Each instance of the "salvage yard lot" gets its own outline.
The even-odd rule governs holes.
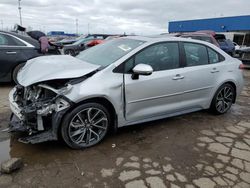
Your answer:
[[[0,161],[6,160],[10,157],[21,157],[24,162],[24,167],[18,171],[10,175],[0,175],[0,187],[120,187],[188,187],[235,187],[250,188],[250,70],[244,70],[245,83],[245,87],[240,97],[237,102],[227,114],[220,116],[215,116],[205,111],[198,112],[120,129],[116,135],[109,135],[103,142],[96,146],[85,150],[79,151],[69,149],[62,142],[51,142],[34,145],[27,145],[17,142],[17,135],[13,136],[0,132]],[[0,85],[0,130],[7,128],[10,112],[7,99],[8,93],[12,86],[8,85]]]

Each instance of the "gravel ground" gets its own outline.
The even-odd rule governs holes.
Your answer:
[[[182,187],[186,188],[199,187],[203,188],[218,187],[227,187],[250,188],[250,74],[250,70],[244,71],[245,81],[245,88],[237,102],[227,114],[220,116],[215,116],[206,111],[198,112],[120,129],[118,134],[109,136],[100,144],[96,146],[85,150],[79,151],[68,149],[62,142],[51,142],[34,145],[27,145],[17,142],[17,136],[11,136],[6,133],[0,133],[0,161],[4,160],[10,157],[22,157],[25,164],[22,169],[10,175],[0,175],[0,187],[121,187],[133,188],[142,187],[150,187],[154,188],[169,187],[175,188]],[[0,88],[0,130],[5,129],[8,125],[8,120],[10,113],[7,100],[7,96],[11,86],[3,85]]]

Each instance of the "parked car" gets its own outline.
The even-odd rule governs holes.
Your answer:
[[[208,33],[200,31],[199,33],[199,31],[197,32],[187,33],[179,34],[180,37],[185,38],[190,38],[198,40],[202,40],[203,41],[208,42],[215,45],[215,46],[220,47],[218,43],[214,37],[211,33]]]
[[[91,38],[83,38],[81,39],[80,39],[72,44],[66,45],[63,46],[63,50],[64,54],[65,54],[69,55],[74,56],[78,55],[81,51],[85,50],[88,46],[86,45],[90,42],[94,40]]]
[[[98,37],[97,35],[97,39],[92,37],[83,38],[70,45],[65,45],[63,48],[63,53],[68,55],[75,56],[77,55],[82,51],[86,49],[97,45],[107,41],[110,40],[120,37],[124,35],[111,35],[113,36],[109,36],[104,39],[101,39],[104,37]]]
[[[27,60],[43,55],[44,55],[41,51],[40,45],[39,41],[32,38],[28,36],[22,35],[12,32],[10,32],[0,31],[0,67],[1,65],[0,74],[0,82],[7,82],[16,81],[16,77],[17,73],[21,67],[23,67]],[[50,46],[48,50],[48,54],[56,54],[60,52],[55,49],[56,48]]]
[[[221,49],[227,53],[232,56],[234,56],[235,52],[235,46],[231,40],[230,39],[226,39],[225,35],[223,34],[217,34],[216,33],[215,38],[219,44]]]
[[[240,60],[231,57],[213,44],[196,40],[172,37],[153,38],[139,37],[127,37],[111,40],[82,52],[77,57],[67,56],[54,56],[40,57],[30,60],[18,74],[18,85],[8,94],[12,113],[10,124],[10,131],[22,131],[29,132],[29,136],[22,137],[18,140],[25,143],[37,143],[52,140],[57,140],[60,136],[69,147],[76,149],[86,148],[95,145],[104,139],[110,129],[160,119],[205,109],[209,109],[216,114],[223,114],[227,112],[240,94],[243,87],[243,80]]]
[[[250,68],[250,47],[241,47],[243,48],[238,48],[240,49],[236,50],[236,54],[237,53],[239,57],[238,57],[243,63],[245,68]]]
[[[235,52],[241,48],[242,47],[235,42],[233,42],[233,43],[235,47]]]
[[[105,41],[102,39],[95,39],[87,43],[88,48],[89,47],[92,47],[102,43]]]
[[[63,47],[65,45],[71,44],[75,42],[81,38],[79,37],[77,38],[65,38],[61,40],[54,42],[53,43],[58,46]]]
[[[24,36],[12,32],[8,32],[0,31],[0,67],[1,65],[0,74],[0,82],[9,82],[15,79],[18,71],[24,64],[26,61],[30,59],[41,55],[39,51],[40,49],[40,45],[38,41],[31,38],[32,37]]]
[[[85,36],[82,36],[75,38],[68,39],[64,39],[55,43],[57,45],[63,47],[65,45],[73,44],[74,43],[82,39],[100,39],[102,40],[110,36],[113,36],[110,34],[89,34]]]

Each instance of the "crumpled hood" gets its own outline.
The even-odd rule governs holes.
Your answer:
[[[35,58],[28,61],[27,62],[24,67],[20,70],[17,76],[18,83],[25,87],[33,84],[36,83],[49,80],[75,78],[83,76],[99,68],[101,66],[88,63],[68,55],[52,55],[50,56],[44,56]]]

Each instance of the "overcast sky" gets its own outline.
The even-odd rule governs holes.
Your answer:
[[[23,26],[27,27],[30,26],[34,29],[39,29],[47,32],[52,30],[55,31],[76,32],[76,19],[78,19],[79,27],[79,33],[88,33],[88,23],[90,32],[91,33],[124,33],[131,34],[131,33],[147,35],[148,34],[155,34],[169,31],[167,30],[169,21],[192,19],[208,18],[225,16],[250,15],[250,0],[226,0],[222,1],[218,0],[137,0],[21,0]],[[14,23],[19,23],[18,0],[0,0],[0,25],[3,21],[3,27],[13,27]],[[2,24],[0,27],[2,30]]]

